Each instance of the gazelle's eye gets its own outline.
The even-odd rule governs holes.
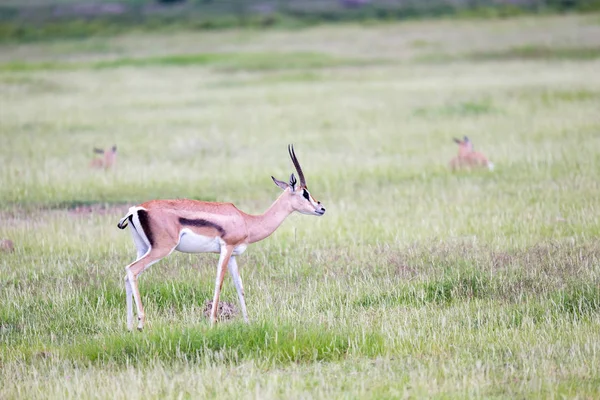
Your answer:
[[[306,200],[310,200],[309,198],[309,194],[307,190],[304,189],[303,192],[303,196]]]

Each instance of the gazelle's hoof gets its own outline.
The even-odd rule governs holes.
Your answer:
[[[145,316],[143,315],[139,317],[138,318],[138,324],[137,329],[138,331],[142,331],[144,326]]]

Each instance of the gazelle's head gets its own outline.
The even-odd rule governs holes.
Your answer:
[[[456,138],[452,139],[458,144],[459,148],[459,149],[458,153],[459,157],[464,157],[466,156],[473,151],[473,145],[469,138],[465,135],[462,140]]]
[[[294,211],[297,211],[303,214],[321,216],[325,213],[325,209],[321,202],[313,198],[307,188],[305,179],[292,145],[288,145],[288,149],[290,156],[298,174],[300,181],[299,185],[293,173],[291,174],[289,183],[284,182],[272,177],[274,183],[284,191]]]

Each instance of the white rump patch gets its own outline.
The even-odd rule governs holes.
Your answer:
[[[147,237],[140,222],[139,217],[137,212],[140,210],[148,211],[142,207],[132,207],[128,210],[132,217],[132,224],[131,229],[135,230],[135,231],[143,241],[145,245],[140,247],[136,241],[136,246],[138,249],[138,252],[141,247],[145,247],[147,252],[151,246],[150,242]],[[136,240],[134,235],[134,242]],[[145,253],[145,251],[142,252]]]
[[[209,237],[197,234],[186,228],[181,230],[179,243],[175,249],[181,252],[188,253],[203,253],[208,252],[219,253],[221,249],[221,239],[218,237]]]

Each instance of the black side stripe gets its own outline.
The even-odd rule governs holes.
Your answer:
[[[208,227],[216,229],[221,235],[225,235],[225,230],[219,225],[209,221],[202,219],[190,219],[181,217],[180,216],[179,221],[182,225],[186,225],[200,227]]]
[[[148,213],[146,210],[139,210],[137,211],[139,220],[143,231],[148,239],[150,246],[154,246],[153,234],[150,228],[149,218]]]

